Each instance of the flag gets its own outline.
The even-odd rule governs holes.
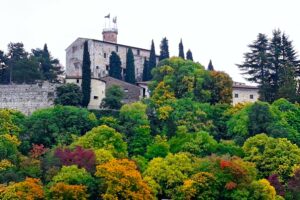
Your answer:
[[[104,17],[105,18],[110,18],[110,14],[109,14]]]

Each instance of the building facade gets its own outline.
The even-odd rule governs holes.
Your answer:
[[[258,89],[259,91],[258,87],[254,86],[250,86],[245,84],[245,83],[234,82],[233,85],[233,92],[232,101],[233,105],[237,104],[238,103],[250,102],[254,102],[258,100],[259,96]]]
[[[126,73],[126,55],[129,48],[131,48],[133,52],[134,56],[135,68],[135,74],[137,82],[142,80],[144,60],[149,58],[150,54],[150,50],[131,46],[120,44],[117,43],[117,38],[118,30],[115,28],[105,28],[102,33],[103,37],[103,40],[99,40],[84,38],[77,38],[66,50],[66,77],[76,77],[80,78],[82,74],[82,70],[83,50],[84,42],[88,40],[88,48],[90,56],[92,78],[100,78],[104,77],[108,75],[109,67],[109,58],[112,52],[116,52],[119,56],[121,61],[122,73],[123,78]]]

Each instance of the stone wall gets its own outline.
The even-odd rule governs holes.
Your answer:
[[[5,108],[14,109],[18,110],[27,115],[31,114],[34,111],[38,109],[45,108],[53,106],[55,97],[55,89],[59,85],[46,83],[41,84],[29,85],[25,84],[21,85],[0,85],[0,108]]]
[[[129,47],[133,49],[132,50],[134,55],[135,67],[136,80],[140,81],[142,80],[143,66],[145,58],[149,59],[150,54],[149,50],[125,45],[107,42],[96,40],[91,39],[77,38],[66,50],[66,75],[69,77],[81,77],[82,72],[81,68],[83,56],[83,45],[85,40],[88,40],[88,45],[91,63],[91,70],[92,78],[99,78],[104,77],[108,75],[109,63],[109,57],[113,51],[117,53],[120,57],[121,61],[122,72],[124,73],[126,68],[126,54]]]

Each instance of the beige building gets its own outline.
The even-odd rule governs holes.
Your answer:
[[[232,101],[233,105],[238,104],[236,103],[249,102],[253,102],[257,101],[259,97],[258,88],[259,87],[254,86],[250,86],[245,84],[245,83],[234,82],[233,87]]]

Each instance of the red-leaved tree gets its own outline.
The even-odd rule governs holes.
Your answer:
[[[76,165],[79,167],[84,168],[90,172],[95,170],[96,160],[94,151],[89,149],[85,149],[80,146],[77,146],[74,150],[66,148],[64,149],[60,148],[56,149],[55,154],[55,156],[59,158],[62,165],[68,166],[72,165]]]

